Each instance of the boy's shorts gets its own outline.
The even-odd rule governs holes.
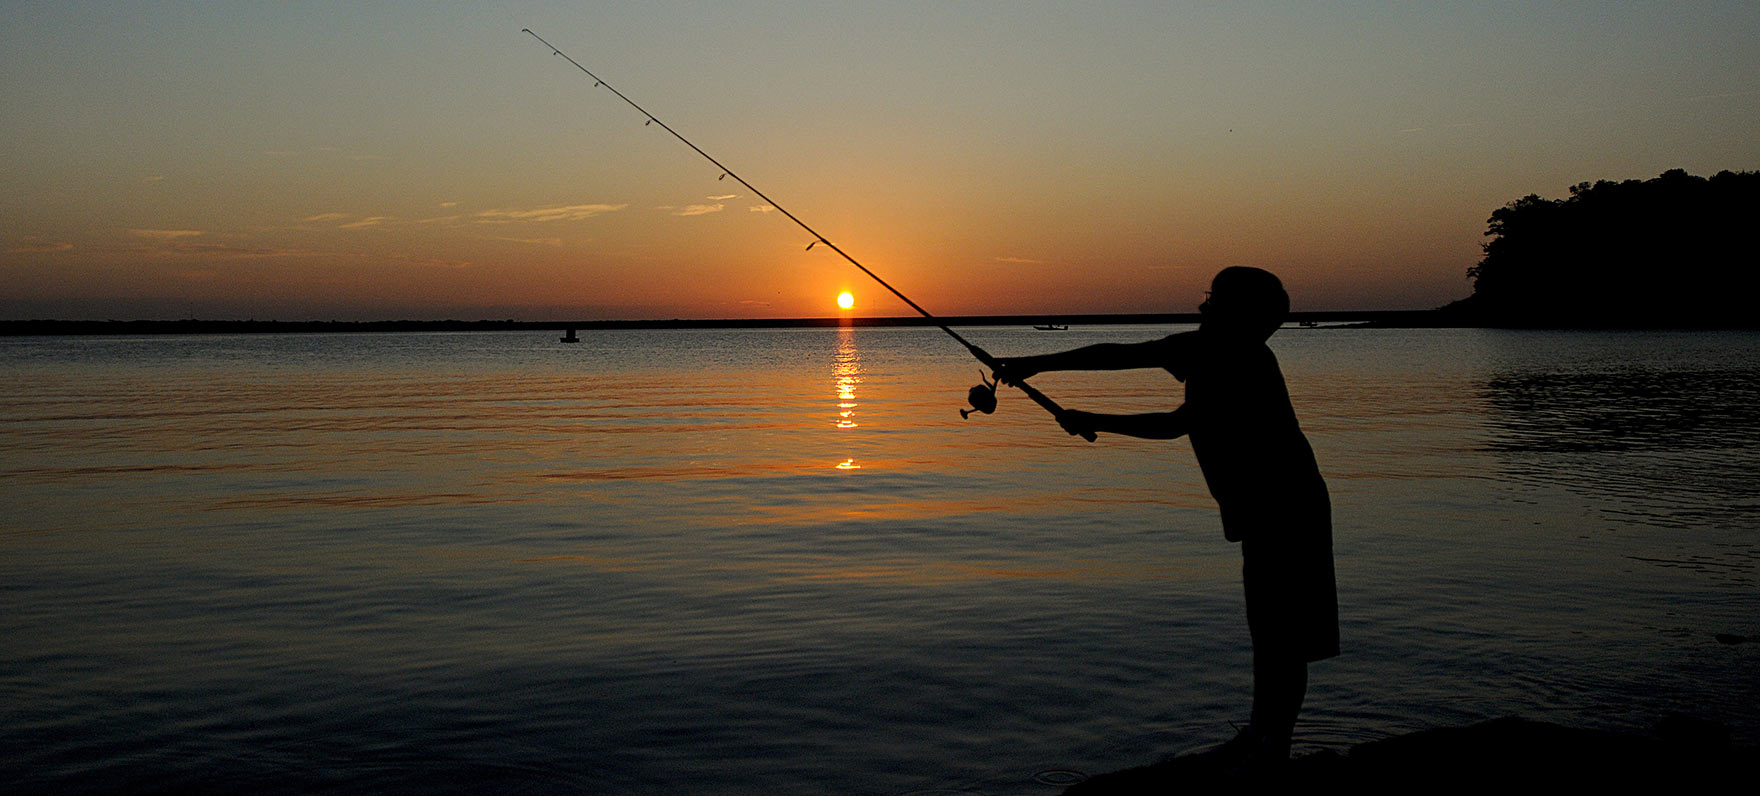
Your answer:
[[[1329,515],[1302,522],[1298,527],[1278,529],[1278,533],[1251,533],[1241,542],[1247,619],[1255,653],[1312,662],[1339,655],[1338,613]]]

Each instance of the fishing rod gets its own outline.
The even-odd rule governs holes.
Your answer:
[[[595,87],[605,88],[647,118],[644,126],[656,124],[722,171],[719,181],[731,177],[814,237],[806,249],[822,244],[828,247],[919,313],[963,346],[982,364],[994,371],[999,369],[996,359],[980,347],[970,342],[850,255],[764,193],[647,110],[530,29],[525,28],[521,31],[528,34],[595,81]],[[988,414],[994,412],[996,383],[983,378],[981,372],[981,383],[969,391],[969,401],[977,411]],[[1021,380],[1014,380],[1012,384],[1055,417],[1060,419],[1066,411],[1050,398]],[[1080,435],[1090,443],[1097,438],[1092,432],[1084,432]],[[962,419],[972,412],[961,409]]]

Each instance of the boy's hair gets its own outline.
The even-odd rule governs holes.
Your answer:
[[[1282,324],[1289,312],[1289,298],[1278,277],[1263,269],[1241,266],[1226,267],[1214,277],[1211,288],[1212,301],[1216,302],[1217,309],[1232,317],[1241,326],[1256,329],[1268,336]]]

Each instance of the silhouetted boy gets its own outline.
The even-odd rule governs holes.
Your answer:
[[[1057,419],[1071,435],[1089,431],[1164,440],[1188,435],[1209,489],[1219,506],[1225,538],[1241,544],[1246,611],[1253,648],[1253,705],[1249,727],[1212,753],[1231,765],[1274,765],[1288,759],[1292,729],[1306,692],[1308,662],[1335,656],[1339,653],[1329,496],[1309,444],[1298,425],[1277,360],[1265,343],[1288,314],[1288,297],[1276,276],[1257,268],[1230,267],[1215,276],[1198,330],[1136,344],[1099,344],[1056,354],[999,359],[998,377],[1007,384],[1049,370],[1099,370],[1163,367],[1186,384],[1186,402],[1172,412],[1120,415],[1067,410]]]

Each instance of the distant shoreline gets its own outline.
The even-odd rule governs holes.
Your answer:
[[[932,320],[918,316],[900,317],[729,319],[666,319],[567,321],[474,320],[313,321],[237,320],[108,320],[102,321],[24,320],[0,321],[0,336],[350,333],[466,331],[525,331],[679,329],[729,329],[875,327],[973,326],[1057,326],[1198,324],[1200,317],[1197,313],[944,316]],[[1365,324],[1380,327],[1429,327],[1469,325],[1434,310],[1397,311],[1334,311],[1290,313],[1289,323]]]

